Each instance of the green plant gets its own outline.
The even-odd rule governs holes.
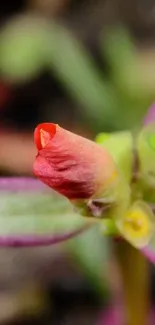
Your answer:
[[[93,131],[114,129],[114,133],[101,133],[96,137],[97,147],[93,145],[93,149],[84,165],[88,174],[83,174],[81,160],[81,150],[85,151],[88,156],[87,145],[83,145],[78,148],[76,138],[74,144],[76,150],[80,168],[70,173],[70,190],[74,189],[75,197],[70,198],[70,202],[32,179],[0,179],[0,186],[1,191],[0,200],[1,204],[0,231],[0,246],[20,246],[49,245],[64,241],[80,234],[77,238],[67,242],[67,247],[82,263],[95,282],[95,286],[100,290],[101,284],[101,271],[107,251],[107,236],[115,250],[115,255],[122,277],[124,296],[126,303],[126,317],[129,325],[142,325],[147,323],[149,306],[148,277],[147,263],[145,257],[154,263],[154,206],[155,202],[154,189],[155,185],[154,154],[154,106],[150,111],[143,127],[139,128],[142,116],[147,106],[154,97],[155,90],[146,86],[145,75],[139,64],[137,53],[129,34],[124,28],[107,31],[106,36],[101,35],[100,44],[101,53],[105,56],[110,68],[110,72],[106,74],[99,70],[90,54],[67,30],[60,26],[46,22],[40,24],[40,20],[30,24],[30,20],[25,22],[21,19],[18,25],[3,31],[0,38],[1,55],[0,60],[0,69],[4,79],[16,84],[35,77],[45,68],[55,75],[67,92],[79,106],[86,121],[89,121]],[[42,173],[46,171],[40,163],[41,168],[35,173],[49,185],[68,197],[61,183],[57,186],[49,177],[45,180]],[[39,151],[52,140],[51,129],[44,128],[40,144]],[[71,160],[74,168],[74,161],[64,154],[66,166],[62,165],[62,170],[69,169]],[[23,24],[28,35],[23,43],[21,40],[20,28]],[[99,174],[97,179],[101,186],[96,193],[94,174],[97,170]],[[113,170],[111,184],[104,188],[105,180],[109,178]],[[99,154],[100,162],[96,157],[96,150],[99,146],[103,155]],[[84,186],[85,192],[79,191],[80,178]],[[125,131],[115,132],[119,129],[133,129],[135,132]],[[63,153],[65,146],[60,143],[60,147]],[[109,157],[108,162],[104,163],[104,157]],[[85,229],[89,238],[84,237]],[[94,160],[89,170],[92,156]],[[91,167],[99,163],[95,170]],[[73,182],[77,176],[79,183]],[[92,245],[92,237],[97,245]],[[49,169],[52,173],[49,156]],[[76,214],[72,208],[72,204],[76,209]],[[89,258],[93,250],[93,259]],[[112,240],[119,237],[119,242]],[[54,156],[59,157],[60,151]],[[30,28],[34,32],[29,34]],[[39,21],[40,27],[36,29]],[[89,182],[93,177],[93,183]]]

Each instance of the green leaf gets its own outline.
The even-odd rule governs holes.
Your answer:
[[[137,149],[140,162],[139,167],[139,173],[141,177],[142,178],[146,181],[148,185],[154,189],[155,187],[155,123],[151,124],[148,124],[150,125],[143,127],[137,138]]]
[[[5,25],[1,31],[0,38],[0,70],[3,77],[8,80],[19,83],[20,82],[25,82],[25,81],[35,77],[40,73],[45,65],[44,57],[42,49],[43,47],[44,31],[45,29],[42,20],[34,19],[34,17],[25,16],[20,16],[10,21]]]
[[[19,235],[43,235],[54,234],[59,233],[65,231],[69,232],[70,231],[75,230],[79,227],[86,225],[86,220],[74,212],[72,207],[67,200],[51,191],[46,193],[24,192],[19,193],[7,192],[0,192],[0,236]]]
[[[96,142],[101,145],[108,150],[113,157],[119,169],[124,175],[127,182],[129,182],[131,178],[132,173],[133,155],[133,140],[131,132],[125,131],[121,131],[123,132],[117,132],[109,134],[102,133],[100,134],[96,137]]]
[[[110,209],[109,208],[109,213],[106,217],[112,218],[114,221],[119,220],[123,217],[127,210],[130,204],[131,196],[130,181],[132,176],[133,152],[133,143],[132,134],[126,130],[121,132],[117,132],[109,134],[109,136],[105,137],[105,133],[97,135],[96,141],[102,146],[107,149],[107,150],[112,156],[116,164],[118,170],[118,174],[117,181],[112,193],[114,201],[114,203]],[[102,228],[104,231],[104,223]],[[113,231],[115,227],[113,224],[114,228],[111,230]]]
[[[112,70],[118,72],[129,63],[133,61],[134,60],[135,48],[133,44],[133,40],[128,30],[123,27],[116,27],[115,25],[115,28],[108,28],[106,32],[101,38],[101,49],[111,65]]]
[[[105,141],[111,137],[111,133],[105,133],[104,132],[97,134],[97,135],[95,139],[95,142],[102,145]]]
[[[45,55],[47,59],[47,63],[51,72],[55,74],[71,96],[79,103],[82,108],[82,113],[91,120],[93,125],[102,126],[105,120],[112,120],[113,115],[117,105],[117,98],[114,89],[108,81],[104,77],[97,68],[93,59],[81,43],[71,35],[71,33],[59,25],[53,24],[49,29],[49,33],[47,33],[47,39],[45,43]]]
[[[133,96],[136,98],[140,96],[141,79],[140,80],[141,71],[139,71],[138,62],[138,56],[136,52],[136,48],[134,45],[132,37],[128,30],[123,27],[118,27],[114,26],[116,27],[108,29],[106,35],[103,36],[101,40],[101,49],[110,65],[113,80],[116,86],[123,92],[127,95],[132,98]]]

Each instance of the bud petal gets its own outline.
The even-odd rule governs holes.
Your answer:
[[[93,198],[100,198],[105,194],[107,198],[111,195],[111,189],[117,184],[119,177],[116,165],[112,157],[107,150],[89,140],[68,131],[53,123],[42,123],[37,126],[34,133],[34,139],[38,152],[34,164],[34,174],[42,181],[49,186],[68,198],[70,200],[83,200]]]

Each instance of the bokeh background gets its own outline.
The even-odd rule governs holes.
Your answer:
[[[153,0],[96,0],[2,0],[0,6],[0,176],[32,176],[32,165],[36,151],[33,141],[33,131],[37,123],[44,121],[53,121],[77,133],[93,139],[97,132],[129,129],[133,130],[139,127],[148,107],[155,99],[155,4]],[[20,324],[87,325],[96,324],[100,313],[106,311],[107,306],[111,303],[112,297],[119,294],[119,277],[114,260],[110,254],[110,244],[106,238],[100,238],[94,229],[67,243],[47,248],[27,249],[0,249],[0,324]],[[153,271],[150,267],[150,273],[152,293],[152,306],[154,303],[154,276]]]

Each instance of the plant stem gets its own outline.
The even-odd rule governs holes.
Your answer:
[[[116,256],[122,280],[122,286],[125,309],[125,316],[127,325],[147,325],[149,321],[149,287],[148,264],[145,258],[140,252],[125,241],[119,241],[115,246]]]

